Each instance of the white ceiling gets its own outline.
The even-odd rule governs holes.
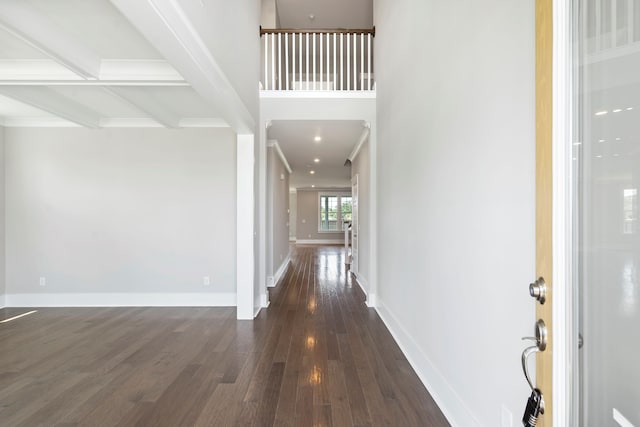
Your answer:
[[[281,28],[292,29],[370,29],[373,25],[373,0],[276,0],[276,6]]]
[[[0,5],[0,126],[79,126],[97,127],[120,126],[161,126],[172,127],[225,125],[215,106],[205,101],[120,12],[109,0],[1,0]]]
[[[351,168],[344,165],[348,157],[359,141],[365,129],[363,121],[273,121],[268,131],[268,139],[277,141],[293,172],[290,177],[290,188],[305,188],[313,186],[317,188],[340,187],[351,187]],[[313,139],[317,136],[323,138],[318,143]],[[317,163],[313,162],[316,158],[321,160]],[[313,170],[314,174],[309,173]]]

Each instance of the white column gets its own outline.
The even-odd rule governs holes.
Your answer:
[[[254,313],[254,191],[254,134],[238,134],[237,139],[237,215],[237,239],[236,270],[237,292],[237,319],[254,319]]]

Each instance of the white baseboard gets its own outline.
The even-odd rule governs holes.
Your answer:
[[[6,304],[5,303],[5,295],[0,295],[0,309],[5,308]]]
[[[290,261],[290,253],[289,253],[278,269],[274,275],[274,276],[268,278],[268,287],[275,287],[279,282],[283,276],[287,269],[288,265]]]
[[[369,293],[367,296],[366,305],[370,308],[376,308],[377,306],[377,299],[376,294],[372,293]]]
[[[340,244],[344,245],[344,239],[296,239],[296,244]]]
[[[420,347],[392,313],[385,306],[381,300],[376,306],[376,310],[420,379],[427,389],[449,422],[453,426],[482,426],[477,420],[445,378],[422,351]]]
[[[146,307],[157,306],[212,307],[235,307],[237,303],[236,293],[62,293],[58,294],[50,293],[34,293],[30,294],[7,294],[5,300],[6,306],[11,307],[128,307],[135,306]]]
[[[262,294],[260,297],[261,308],[267,308],[270,304],[270,302],[268,298],[268,296],[265,292],[265,294]]]

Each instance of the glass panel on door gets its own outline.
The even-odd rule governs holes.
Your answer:
[[[576,89],[575,136],[573,143],[573,160],[575,200],[574,237],[577,264],[573,269],[579,288],[580,332],[583,344],[580,352],[580,426],[640,426],[640,237],[638,192],[640,188],[640,0],[574,0],[575,30],[574,48],[578,65],[575,70]]]

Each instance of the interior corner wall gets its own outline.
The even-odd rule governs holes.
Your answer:
[[[517,423],[529,392],[519,361],[525,345],[520,337],[532,335],[535,305],[526,288],[535,275],[535,22],[534,1],[491,0],[480,2],[473,0],[375,0],[375,63],[377,86],[377,308],[431,394],[454,426],[502,426],[503,419]]]
[[[370,144],[367,140],[362,146],[358,154],[352,163],[351,167],[352,177],[358,174],[358,220],[359,224],[358,237],[358,266],[357,277],[359,282],[367,294],[371,293],[369,287],[370,279],[370,249],[371,241],[370,202],[371,196],[370,161]]]
[[[6,285],[5,244],[5,178],[4,133],[4,127],[0,126],[0,308],[5,306]]]
[[[301,243],[344,243],[344,231],[330,232],[319,232],[319,197],[320,193],[332,193],[351,194],[351,188],[334,188],[326,190],[318,189],[297,189],[297,211],[296,242]]]
[[[297,216],[297,192],[290,190],[289,195],[289,207],[290,211],[289,216],[289,240],[295,240],[296,236]]]
[[[272,286],[276,284],[284,262],[288,262],[289,256],[289,174],[273,146],[267,148],[267,225],[268,229],[267,236],[267,283]]]
[[[7,305],[71,306],[76,305],[236,305],[236,154],[235,133],[229,129],[159,129],[7,128],[5,132],[6,192]]]

